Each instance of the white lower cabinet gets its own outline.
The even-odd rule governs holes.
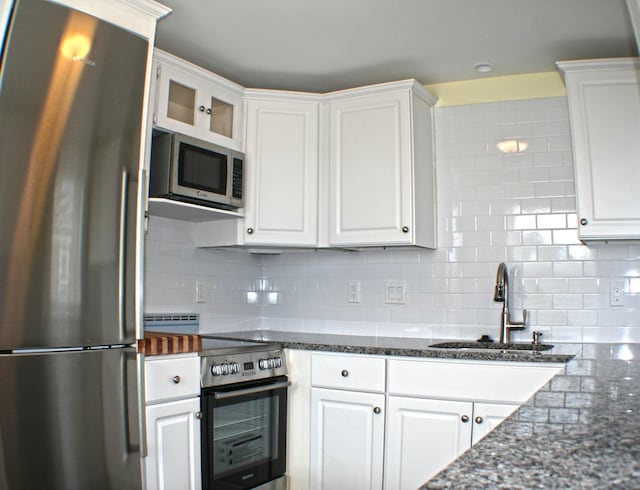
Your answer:
[[[415,490],[480,440],[563,368],[560,364],[532,364],[508,362],[477,362],[340,354],[313,353],[311,361],[309,489],[354,489]]]
[[[145,489],[150,490],[201,490],[200,399],[199,395],[200,389],[199,358],[195,355],[187,356],[166,356],[148,357],[145,362],[145,386],[147,455],[143,460],[145,476]]]
[[[147,406],[147,434],[148,454],[146,466],[147,489],[186,490],[201,489],[200,460],[200,422],[196,415],[200,409],[199,397]]]
[[[471,445],[474,445],[478,442],[490,432],[508,416],[518,408],[520,404],[506,404],[484,403],[474,403],[473,416],[473,424]]]
[[[333,490],[337,489],[364,490],[382,488],[383,457],[384,451],[384,405],[385,399],[384,394],[312,388],[311,393],[311,490]]]
[[[414,490],[439,472],[488,433],[518,407],[519,405],[478,403],[458,401],[389,396],[387,403],[387,437],[386,444],[385,489]]]
[[[380,357],[339,354],[313,354],[311,368],[310,473],[310,488],[314,490],[359,489],[365,490],[382,489],[384,451],[385,417],[385,359]]]

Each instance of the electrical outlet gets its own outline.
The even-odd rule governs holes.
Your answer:
[[[206,303],[206,284],[204,281],[200,280],[196,280],[195,297],[196,304],[197,303]]]
[[[624,306],[625,302],[625,281],[610,281],[610,306]]]
[[[385,289],[385,302],[388,304],[407,304],[406,282],[401,281],[387,281]]]
[[[348,286],[348,303],[361,303],[361,281],[349,281]]]

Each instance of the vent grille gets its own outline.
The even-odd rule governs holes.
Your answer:
[[[170,326],[191,326],[199,324],[199,314],[193,313],[159,313],[155,314],[144,314],[144,323],[145,327]]]

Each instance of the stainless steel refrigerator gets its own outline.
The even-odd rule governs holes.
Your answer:
[[[0,87],[0,489],[15,490],[55,489],[141,489],[140,405],[135,344],[140,301],[141,208],[139,168],[142,112],[148,41],[118,27],[45,0],[16,0],[3,45]]]

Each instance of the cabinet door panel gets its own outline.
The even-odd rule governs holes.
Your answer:
[[[186,80],[183,73],[163,64],[160,68],[160,76],[157,88],[158,92],[157,99],[157,104],[154,117],[154,123],[162,128],[195,136],[196,126],[198,122],[197,106],[200,89],[194,80]]]
[[[478,403],[474,403],[474,419],[472,439],[472,446],[478,442],[490,432],[508,416],[518,408],[518,405],[504,404]]]
[[[635,61],[614,59],[558,63],[565,72],[573,141],[574,163],[579,224],[578,229],[580,239],[640,239],[640,200],[636,197],[640,184],[640,168],[637,164],[640,152],[640,97],[637,84],[640,77],[640,65]]]
[[[147,433],[148,455],[145,459],[146,477],[146,487],[150,489],[183,490],[197,490],[201,489],[200,458],[200,423],[196,416],[199,409],[199,398],[193,398],[179,401],[148,406],[146,410],[147,416]]]
[[[246,157],[248,189],[246,193],[247,201],[245,209],[245,242],[252,244],[313,245],[317,243],[318,183],[318,103],[280,101],[248,100],[247,105]],[[251,227],[251,233],[246,232]]]
[[[471,429],[472,403],[399,397],[389,396],[387,408],[387,435],[385,473],[385,490],[415,490],[445,467],[463,452],[470,447]],[[466,423],[461,420],[462,415],[469,418]]]
[[[411,185],[412,177],[411,133],[409,95],[404,94],[386,94],[332,102],[330,108],[331,132],[330,145],[331,157],[331,190],[330,243],[335,245],[390,243],[410,243],[412,234],[402,233],[403,226],[412,228],[411,202],[413,198]]]
[[[311,398],[311,480],[310,485],[312,489],[333,490],[343,488],[369,490],[382,488],[383,449],[384,441],[384,409],[375,414],[375,407],[384,408],[384,395],[313,388]]]

